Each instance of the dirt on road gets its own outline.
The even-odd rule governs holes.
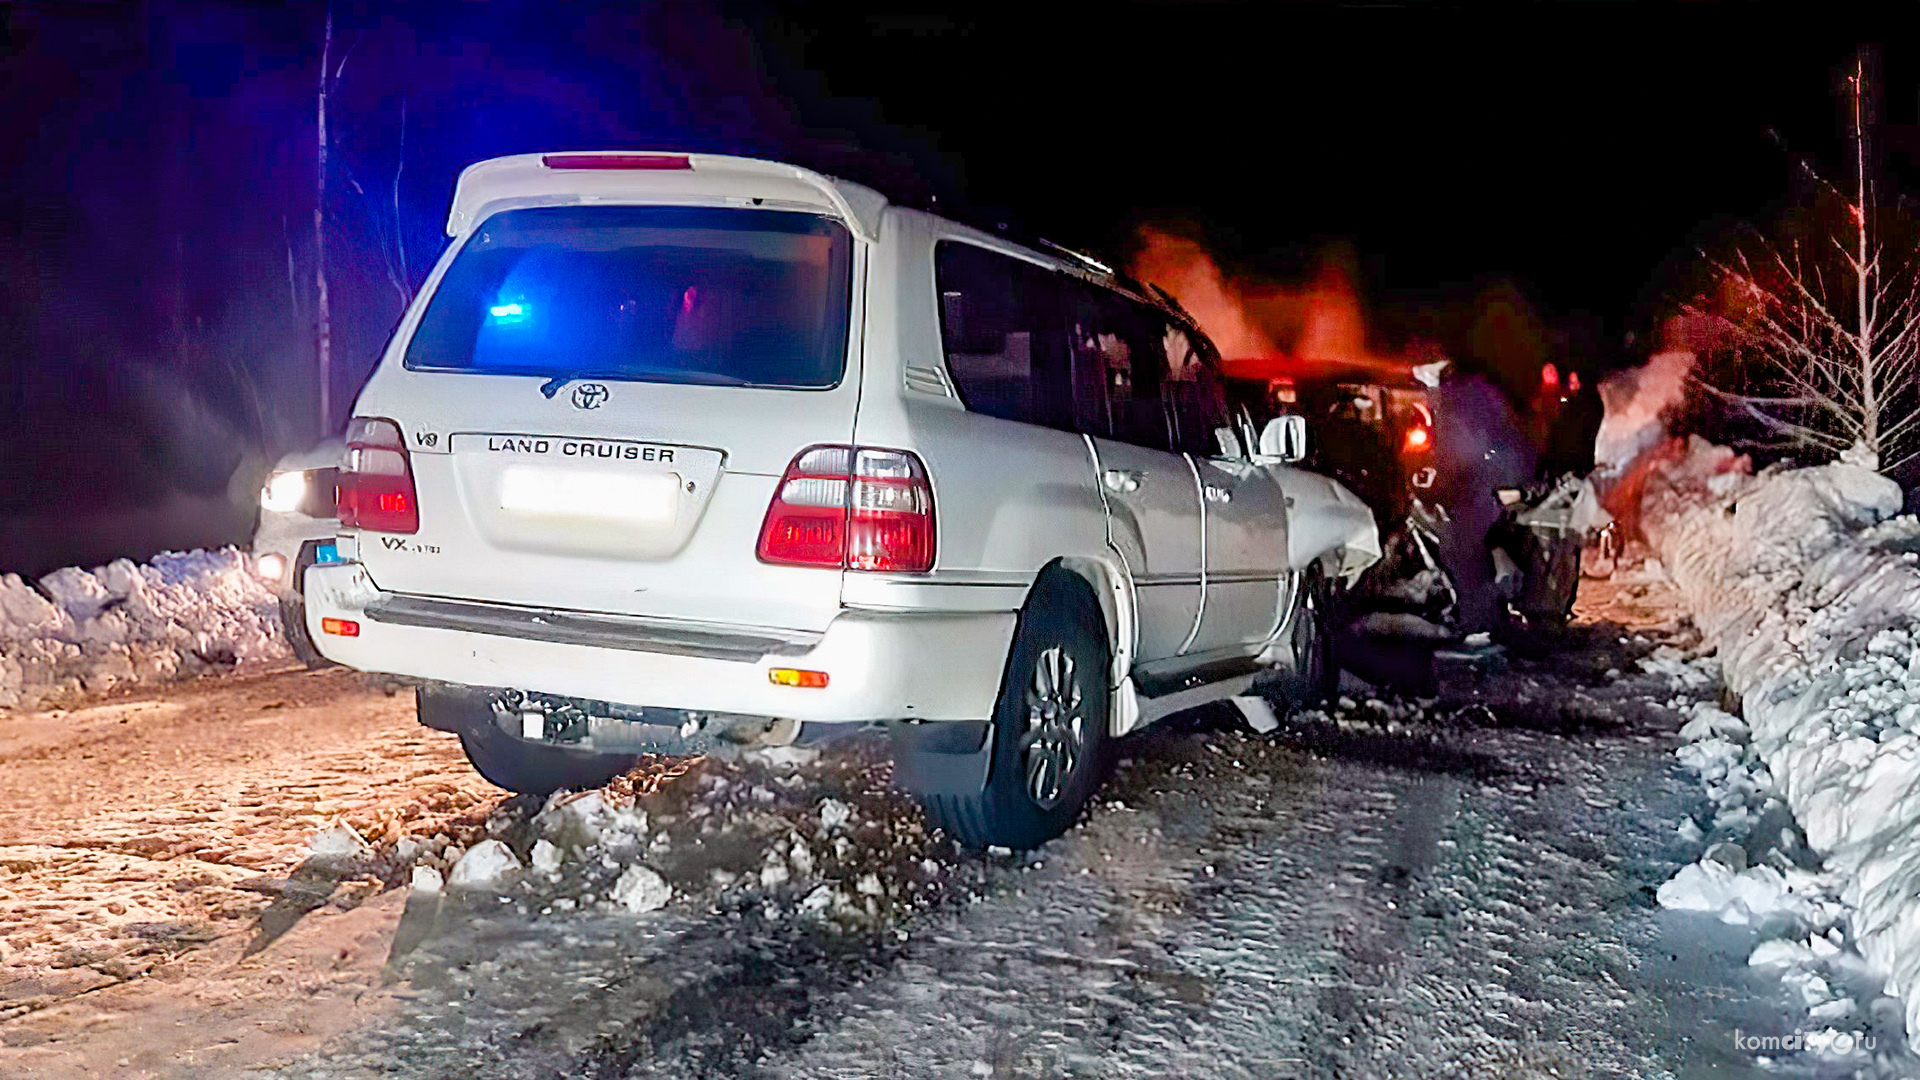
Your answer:
[[[375,902],[390,883],[376,860],[342,881],[302,874],[313,835],[343,822],[379,846],[483,819],[506,796],[474,775],[454,740],[418,728],[410,691],[394,692],[355,672],[289,670],[186,684],[68,710],[0,715],[0,1075],[97,1075],[104,1065],[133,1075],[201,1060],[291,1053],[347,1025],[378,974],[399,906]],[[290,928],[297,932],[263,952],[267,939]]]

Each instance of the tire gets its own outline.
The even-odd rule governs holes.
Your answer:
[[[1279,684],[1282,705],[1292,712],[1316,708],[1331,700],[1337,689],[1340,669],[1336,656],[1336,621],[1334,617],[1334,591],[1318,565],[1305,571],[1288,632],[1294,665],[1293,672]]]
[[[492,703],[485,695],[423,687],[416,689],[417,707],[422,724],[432,728],[455,731],[471,764],[486,781],[511,792],[544,796],[563,789],[577,790],[600,787],[629,770],[637,759],[632,755],[598,753],[526,741],[509,734],[495,723]]]
[[[1021,613],[990,724],[988,773],[984,789],[974,794],[916,794],[930,820],[964,845],[1025,850],[1037,847],[1069,829],[1113,768],[1113,740],[1110,734],[1109,648],[1104,623],[1094,596],[1077,578],[1043,578]]]
[[[298,594],[281,596],[278,603],[283,634],[293,653],[307,668],[317,670],[333,665],[319,653],[306,627],[304,601]]]

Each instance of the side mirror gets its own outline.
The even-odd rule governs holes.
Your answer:
[[[1305,458],[1307,449],[1307,427],[1305,417],[1297,414],[1290,414],[1277,417],[1267,422],[1259,437],[1260,457],[1290,464],[1298,462]]]

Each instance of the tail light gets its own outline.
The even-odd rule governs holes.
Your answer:
[[[910,452],[839,445],[812,446],[796,456],[784,473],[763,522],[756,554],[767,563],[888,572],[927,572],[934,566],[935,522],[931,488],[922,462]]]
[[[355,417],[348,425],[345,460],[338,479],[338,515],[342,526],[379,532],[411,534],[417,532],[419,523],[416,489],[400,427],[391,420]]]
[[[1432,438],[1430,429],[1424,425],[1416,424],[1407,429],[1404,439],[1403,448],[1406,453],[1415,454],[1427,452],[1431,448]]]

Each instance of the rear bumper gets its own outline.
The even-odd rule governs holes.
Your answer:
[[[990,716],[1017,618],[1014,612],[842,612],[819,634],[594,616],[381,593],[358,564],[312,566],[306,573],[306,617],[312,638],[325,658],[356,669],[476,686],[503,687],[638,706],[825,722],[865,722],[903,719],[980,720]],[[773,685],[767,672],[775,667],[827,671],[830,681],[823,689]],[[324,634],[321,619],[352,619],[360,625],[356,637]]]

